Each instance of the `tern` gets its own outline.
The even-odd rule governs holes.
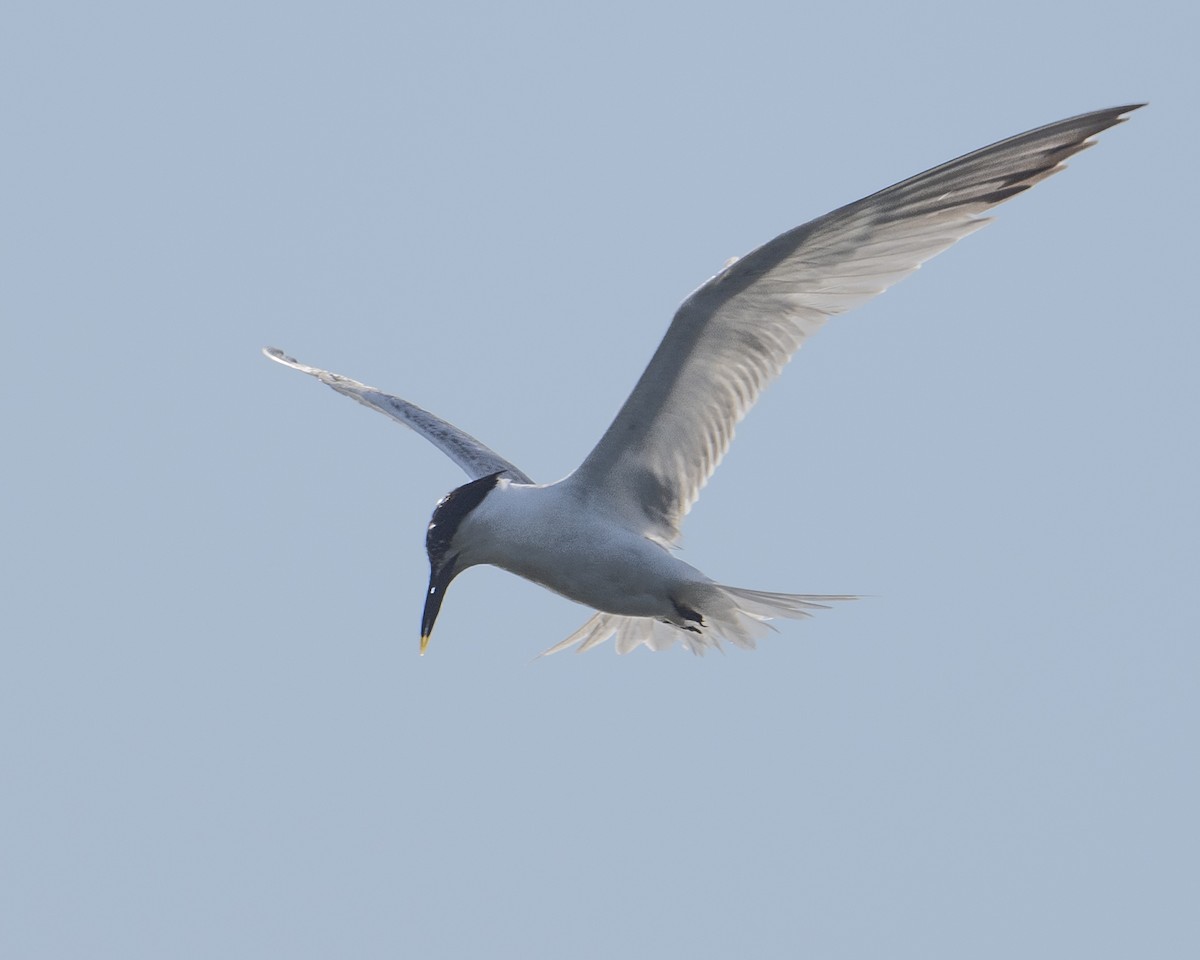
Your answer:
[[[483,563],[500,567],[597,611],[578,631],[545,652],[591,649],[613,636],[618,654],[643,645],[657,652],[680,641],[696,655],[727,642],[752,649],[774,618],[801,618],[847,596],[772,593],[720,585],[675,555],[681,523],[732,441],[735,427],[806,339],[826,321],[878,295],[926,261],[990,221],[984,213],[1064,168],[1066,160],[1143,103],[1091,112],[1043,126],[964,155],[792,229],[726,266],[684,300],[642,376],[598,444],[575,471],[556,483],[540,484],[466,432],[405,400],[340,375],[300,363],[274,347],[263,350],[269,358],[306,374],[409,427],[438,447],[472,479],[438,501],[427,529],[426,546],[431,573],[421,621],[420,652],[424,654],[449,584],[464,570]]]

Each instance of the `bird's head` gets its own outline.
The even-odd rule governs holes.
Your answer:
[[[463,546],[457,539],[463,521],[483,500],[496,485],[502,474],[495,473],[472,481],[448,493],[436,505],[427,530],[426,547],[430,563],[431,573],[421,625],[420,653],[424,655],[446,591],[452,580],[471,563],[460,563]]]

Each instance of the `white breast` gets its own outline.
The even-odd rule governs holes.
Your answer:
[[[671,595],[679,596],[688,585],[709,582],[700,572],[639,533],[614,524],[610,516],[595,513],[562,485],[525,485],[503,480],[463,522],[453,544],[461,551],[459,565],[492,564],[544,586],[572,600],[606,612],[637,617],[678,617]]]

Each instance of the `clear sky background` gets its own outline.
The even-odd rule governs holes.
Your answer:
[[[1197,547],[1197,116],[1196,14],[1185,4],[775,4],[17,3],[0,38],[3,111],[3,665],[0,669],[0,956],[16,958],[1194,957],[1200,954]],[[580,625],[588,612],[498,570],[472,570],[451,589],[428,656],[417,659],[428,513],[463,475],[424,441],[258,354],[268,344],[409,398],[466,428],[540,480],[559,479],[582,459],[629,392],[680,300],[728,259],[815,215],[991,141],[1085,110],[1151,100],[1057,177],[998,210],[997,222],[813,339],[758,405],[688,521],[685,558],[719,580],[763,589],[872,595],[803,623],[787,623],[755,653],[533,656]]]

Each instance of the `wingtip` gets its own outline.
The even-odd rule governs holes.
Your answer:
[[[302,372],[312,372],[312,368],[308,367],[289,355],[279,348],[268,346],[262,349],[262,354],[271,360],[287,367],[298,370]]]
[[[1117,115],[1117,122],[1123,122],[1128,118],[1127,115],[1141,108],[1148,106],[1148,101],[1113,108],[1112,112]]]

